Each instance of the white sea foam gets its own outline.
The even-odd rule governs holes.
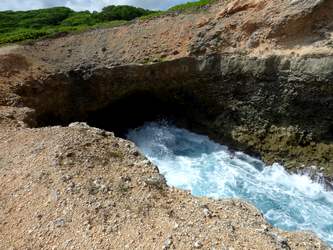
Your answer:
[[[207,196],[215,198],[227,198],[231,197],[244,199],[254,204],[265,216],[271,224],[285,230],[310,230],[314,232],[325,241],[333,246],[333,193],[328,191],[320,184],[313,181],[306,175],[289,174],[281,165],[277,164],[266,166],[260,161],[241,152],[233,153],[226,147],[213,142],[205,136],[198,135],[185,130],[159,123],[148,123],[142,127],[129,132],[128,139],[133,140],[144,154],[159,167],[161,173],[165,175],[169,185],[189,190],[196,196]]]

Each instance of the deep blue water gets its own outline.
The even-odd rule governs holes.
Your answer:
[[[215,198],[239,198],[249,201],[257,207],[271,224],[284,230],[292,231],[299,230],[311,230],[333,247],[333,192],[326,191],[322,185],[312,181],[307,175],[288,174],[281,165],[275,164],[266,167],[263,162],[240,152],[232,153],[227,147],[213,142],[208,137],[192,133],[186,130],[160,123],[152,122],[129,132],[128,136],[151,161],[158,166],[160,171],[166,178],[169,185],[179,188],[189,190],[196,196],[207,196]]]

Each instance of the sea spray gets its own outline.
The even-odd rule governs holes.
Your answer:
[[[225,146],[215,143],[205,136],[200,135],[162,123],[151,122],[129,132],[127,137],[134,142],[151,161],[158,166],[161,173],[165,175],[169,185],[179,188],[189,190],[196,196],[207,196],[215,198],[241,198],[253,203],[264,215],[271,224],[282,229],[291,231],[308,230],[312,231],[333,247],[333,193],[325,190],[324,186],[311,180],[307,175],[290,174],[280,165],[265,166],[263,162],[240,152],[232,152]]]

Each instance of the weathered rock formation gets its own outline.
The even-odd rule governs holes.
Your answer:
[[[328,181],[333,175],[333,2],[328,0],[295,1],[283,0],[261,1],[250,0],[217,3],[209,8],[195,13],[173,13],[151,20],[134,22],[126,26],[111,29],[99,30],[22,45],[0,48],[0,119],[2,137],[10,141],[9,135],[19,138],[14,143],[24,142],[25,134],[34,141],[45,135],[46,140],[56,133],[65,133],[70,128],[36,129],[40,127],[54,125],[67,125],[75,121],[84,121],[92,125],[122,134],[126,128],[135,127],[146,120],[167,117],[184,127],[207,134],[215,140],[259,156],[268,163],[281,162],[293,171],[316,165],[318,171],[323,172]],[[16,161],[3,170],[0,183],[13,173]],[[12,144],[13,154],[22,160],[29,152],[14,149]],[[34,169],[29,170],[30,163],[24,163],[22,167],[31,174]],[[89,147],[80,146],[77,150],[89,153]],[[63,184],[56,183],[54,188],[64,188]],[[59,142],[45,146],[49,150]],[[73,137],[73,142],[67,141],[69,148],[77,138]],[[0,199],[9,199],[4,192]],[[3,184],[2,190],[8,189],[7,184]],[[9,153],[4,149],[2,158]],[[259,249],[268,247],[258,244]],[[29,142],[27,147],[32,147],[33,142]],[[36,127],[32,131],[25,127]],[[11,205],[5,205],[9,212]],[[92,160],[92,165],[100,165]],[[304,247],[295,243],[294,247]]]
[[[33,129],[7,130],[6,134],[1,128],[0,153],[0,249],[189,249],[206,248],[263,249],[327,249],[323,243],[309,233],[288,233],[272,228],[254,207],[242,201],[234,200],[214,201],[210,199],[192,197],[189,193],[166,186],[164,178],[159,175],[157,168],[139,154],[133,143],[114,137],[112,133],[89,127],[84,124],[72,124],[68,127],[57,127]]]

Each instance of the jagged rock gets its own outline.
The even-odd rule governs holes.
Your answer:
[[[164,242],[163,248],[161,249],[166,250],[171,248],[169,247],[171,247],[173,243],[172,238],[170,235]]]
[[[328,249],[322,242],[310,234],[281,232],[273,228],[260,228],[267,223],[257,210],[244,202],[209,201],[209,211],[197,206],[199,198],[192,197],[189,193],[167,187],[164,177],[158,174],[155,166],[147,163],[143,156],[134,151],[134,145],[118,138],[103,129],[113,130],[117,134],[123,135],[128,127],[134,127],[148,119],[172,114],[176,121],[183,126],[205,134],[234,148],[261,155],[266,164],[277,161],[287,164],[291,171],[316,165],[326,179],[333,175],[332,113],[333,51],[332,43],[333,2],[329,0],[314,1],[258,0],[219,1],[202,11],[187,14],[176,12],[146,21],[138,20],[117,28],[90,31],[21,45],[0,47],[0,175],[1,225],[0,248],[15,249],[67,248],[68,238],[73,239],[70,244],[80,249],[93,249],[122,248],[126,245],[133,248],[162,248],[171,230],[177,231],[172,241],[180,250],[202,245],[194,239],[203,239],[204,245],[210,246],[217,241],[216,250],[228,245],[229,249],[274,249],[278,247],[289,247],[293,249]],[[210,210],[214,212],[214,217],[207,219]],[[44,215],[40,218],[34,216],[37,211]],[[174,222],[181,226],[173,230]],[[268,237],[271,232],[279,236]]]
[[[205,216],[206,217],[211,218],[213,215],[211,211],[207,208],[205,208],[204,207],[203,212]]]
[[[154,187],[160,189],[164,188],[166,185],[166,180],[164,176],[159,174],[160,175],[156,175],[148,178],[144,178],[143,181],[149,186]]]
[[[193,244],[194,248],[199,249],[203,247],[202,243],[200,242],[202,241],[196,241],[195,243],[194,241],[194,246]]]

